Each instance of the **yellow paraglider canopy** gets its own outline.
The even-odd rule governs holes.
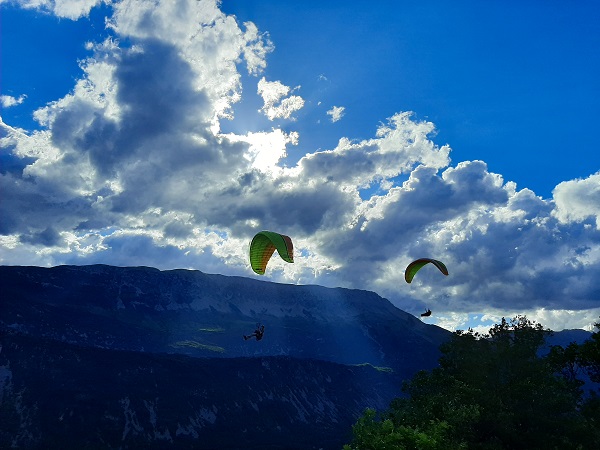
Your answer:
[[[276,249],[280,256],[285,262],[293,263],[293,245],[290,237],[270,231],[261,231],[255,235],[250,245],[250,261],[253,271],[258,274],[264,275],[267,264]]]
[[[407,267],[405,271],[405,279],[407,283],[411,283],[412,280],[416,273],[424,266],[430,263],[436,266],[444,275],[448,276],[448,271],[445,265],[440,261],[428,258],[420,258],[410,263]]]

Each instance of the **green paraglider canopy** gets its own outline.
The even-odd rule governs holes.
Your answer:
[[[285,262],[293,263],[293,245],[290,237],[270,231],[262,231],[255,235],[250,245],[250,261],[253,271],[258,274],[263,275],[265,272],[267,264],[276,249],[280,256]]]
[[[448,271],[445,265],[440,261],[428,258],[422,258],[414,261],[410,263],[407,267],[405,271],[405,279],[407,283],[411,283],[412,280],[416,273],[424,266],[429,263],[435,265],[444,275],[448,276]]]

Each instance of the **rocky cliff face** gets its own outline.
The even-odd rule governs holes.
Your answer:
[[[367,291],[278,284],[237,277],[228,277],[187,270],[161,271],[149,268],[121,268],[106,266],[65,266],[50,268],[0,266],[1,301],[0,306],[0,393],[1,397],[0,446],[44,447],[68,443],[78,448],[338,448],[349,438],[350,426],[366,407],[384,408],[400,391],[401,380],[437,364],[438,346],[450,334],[404,313],[376,294]],[[267,326],[264,339],[244,341],[241,336],[252,331],[258,321]]]
[[[0,448],[35,448],[250,448],[340,448],[344,441],[348,441],[351,425],[366,407],[384,408],[397,393],[398,379],[391,373],[380,371],[370,366],[347,366],[329,362],[283,357],[230,358],[193,358],[185,356],[85,348],[66,343],[5,333],[2,338],[0,382],[3,386],[0,431]]]

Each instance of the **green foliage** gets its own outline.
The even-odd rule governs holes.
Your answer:
[[[573,379],[577,377],[582,371],[586,372],[592,381],[600,384],[600,322],[595,324],[597,331],[592,334],[591,338],[582,344],[571,343],[567,347],[553,346],[550,353],[549,358],[556,369],[561,370],[565,377]]]
[[[225,331],[225,329],[220,327],[204,327],[203,328],[199,328],[196,330],[200,332],[213,333],[220,333]]]
[[[388,367],[379,366],[375,366],[370,363],[361,363],[359,364],[355,364],[355,366],[360,367],[370,367],[380,372],[393,373],[394,371],[392,368]]]
[[[578,384],[578,379],[584,372],[588,376],[590,380],[596,383],[600,383],[600,322],[595,324],[596,330],[592,335],[590,339],[581,344],[571,343],[565,348],[558,346],[553,346],[548,358],[555,370],[561,372],[564,377]],[[580,412],[589,426],[589,441],[600,448],[600,407],[600,390],[596,389],[596,392],[591,392],[589,396],[582,402]]]
[[[221,353],[226,352],[224,348],[219,346],[199,343],[199,342],[191,340],[186,340],[184,341],[179,341],[170,345],[173,347],[188,347],[192,348],[208,350],[214,352]]]
[[[580,346],[580,356],[582,365],[585,367],[592,381],[600,384],[600,321],[594,325],[597,329],[590,339]]]
[[[434,421],[427,423],[421,428],[398,425],[390,418],[378,420],[376,412],[372,409],[367,409],[365,413],[353,427],[353,433],[355,437],[351,445],[344,445],[343,450],[384,450],[388,449],[433,450],[459,450],[467,448],[465,443],[455,444],[448,439],[448,424],[444,422]]]
[[[518,316],[508,321],[504,319],[490,330],[487,336],[470,331],[454,333],[450,341],[441,346],[442,355],[439,367],[429,372],[421,371],[402,386],[406,397],[395,399],[388,410],[378,416],[374,411],[366,411],[353,428],[354,439],[347,449],[479,449],[484,450],[507,449],[575,449],[600,448],[600,399],[596,397],[582,401],[581,385],[566,362],[573,357],[582,364],[596,364],[598,354],[592,345],[581,348],[554,349],[548,357],[539,357],[539,351],[550,331],[522,316]],[[594,339],[594,345],[599,343],[600,339]]]

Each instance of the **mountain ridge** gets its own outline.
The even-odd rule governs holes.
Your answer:
[[[2,418],[0,425],[0,446],[103,448],[223,448],[338,449],[350,439],[351,427],[367,406],[382,409],[401,393],[401,383],[419,370],[436,367],[440,345],[451,333],[427,324],[397,308],[373,292],[352,289],[292,285],[178,269],[166,271],[145,267],[121,267],[94,265],[45,268],[30,266],[0,266],[0,283],[3,299],[0,305],[0,387]],[[244,341],[241,336],[252,332],[258,321],[266,325],[264,339]]]
[[[450,333],[438,327],[424,324],[418,319],[396,308],[387,300],[372,292],[353,289],[292,285],[178,269],[167,271],[143,267],[129,268],[96,265],[92,266],[59,266],[52,268],[13,266],[0,266],[0,282],[8,300],[3,304],[0,325],[42,336],[107,348],[183,353],[195,356],[220,356],[224,357],[274,355],[285,354],[352,364],[367,362],[376,366],[407,367],[409,353],[422,366],[425,361],[415,349],[415,344],[425,347],[426,352],[434,352]],[[264,323],[267,328],[264,341],[258,347],[242,342],[241,336],[252,332],[257,322]],[[406,342],[411,344],[404,354],[401,348]]]

